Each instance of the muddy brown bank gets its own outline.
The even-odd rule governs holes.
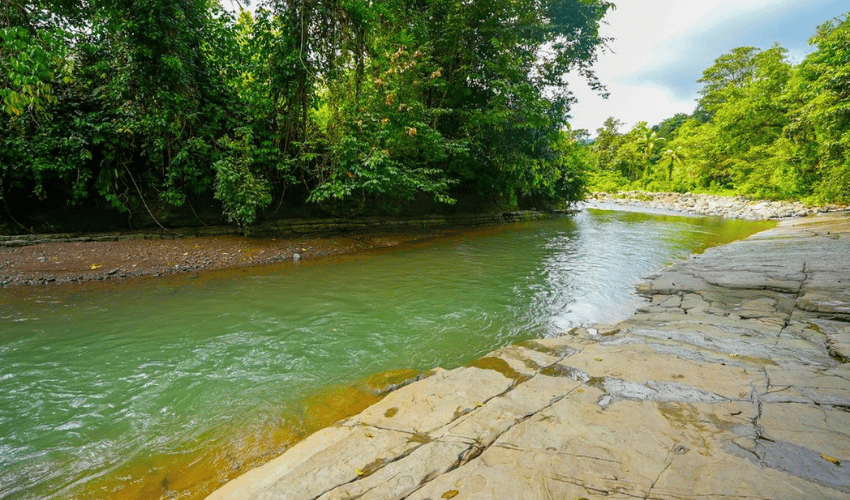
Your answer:
[[[0,286],[7,287],[101,281],[137,277],[150,277],[267,265],[285,261],[321,259],[470,233],[478,228],[509,222],[540,219],[551,216],[545,213],[527,211],[413,218],[378,217],[354,219],[281,220],[252,227],[250,237],[242,236],[235,227],[185,228],[165,231],[76,235],[70,234],[0,236]]]
[[[567,499],[688,499],[721,498],[754,499],[850,498],[850,216],[829,214],[783,222],[776,228],[726,246],[714,248],[649,277],[638,289],[650,302],[622,324],[575,329],[562,336],[503,348],[468,366],[448,371],[437,369],[429,377],[396,390],[360,414],[320,430],[269,463],[240,476],[209,496],[208,500],[237,499]]]

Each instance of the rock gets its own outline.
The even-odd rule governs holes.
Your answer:
[[[506,391],[513,385],[514,381],[497,371],[475,368],[460,368],[460,369],[439,373],[422,381],[407,386],[391,393],[384,399],[348,421],[348,425],[365,425],[415,434],[420,433],[428,434],[471,411],[490,399]]]
[[[642,206],[658,209],[705,215],[710,215],[749,220],[760,220],[805,217],[818,212],[826,212],[830,210],[847,210],[847,207],[837,206],[807,207],[800,202],[770,201],[753,202],[742,196],[730,197],[714,195],[683,193],[656,193],[636,191],[614,193],[593,193],[589,202],[590,206],[597,202],[612,203],[619,205]]]
[[[417,447],[416,443],[411,443],[407,434],[373,428],[367,429],[348,426],[332,426],[319,431],[297,444],[283,455],[263,466],[252,470],[208,496],[208,500],[223,499],[258,499],[285,498],[293,500],[314,498],[335,487],[355,480],[369,470],[369,466],[409,452]],[[362,447],[368,443],[368,451]]]

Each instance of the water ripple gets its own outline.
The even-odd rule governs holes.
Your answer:
[[[758,229],[741,223],[722,225],[707,219],[586,211],[575,217],[497,227],[479,234],[358,259],[263,268],[225,279],[213,274],[189,281],[177,278],[104,288],[59,289],[32,297],[0,296],[0,498],[58,499],[78,496],[79,491],[94,487],[94,498],[108,498],[120,490],[159,491],[173,486],[168,473],[178,460],[186,470],[214,463],[238,470],[245,452],[259,456],[278,450],[311,421],[309,401],[333,387],[343,387],[380,371],[407,368],[457,367],[500,346],[527,339],[561,333],[576,325],[624,318],[640,301],[632,291],[640,276],[690,253]],[[213,482],[228,474],[219,470],[199,475]]]

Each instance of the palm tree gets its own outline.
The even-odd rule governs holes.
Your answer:
[[[667,180],[669,183],[672,179],[673,166],[676,164],[682,165],[684,162],[685,155],[681,146],[676,146],[676,149],[665,149],[662,153],[661,158],[661,162],[669,162],[667,166]]]
[[[643,175],[645,176],[649,168],[651,161],[650,161],[657,147],[659,147],[662,143],[666,141],[663,137],[659,137],[656,132],[649,129],[645,129],[642,134],[637,140],[638,145],[640,145],[641,155],[645,165]]]

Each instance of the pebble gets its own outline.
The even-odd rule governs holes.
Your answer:
[[[704,194],[633,191],[614,193],[595,192],[588,197],[589,204],[600,203],[609,203],[626,206],[638,206],[700,215],[719,216],[735,219],[752,220],[760,220],[804,217],[827,212],[847,211],[849,206],[836,204],[813,206],[797,201],[783,201],[751,200],[743,195],[734,197]]]

